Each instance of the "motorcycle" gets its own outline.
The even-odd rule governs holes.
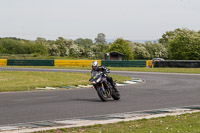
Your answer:
[[[118,100],[120,99],[120,95],[119,92],[115,92],[115,90],[114,90],[112,85],[111,84],[107,79],[106,76],[107,78],[107,74],[103,73],[104,72],[100,72],[94,71],[96,72],[92,72],[91,77],[93,77],[89,80],[93,85],[96,90],[99,97],[102,101],[106,102],[109,98],[113,98],[114,100]],[[114,83],[116,86],[115,82]]]

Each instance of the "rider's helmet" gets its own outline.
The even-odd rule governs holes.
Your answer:
[[[97,61],[93,61],[91,65],[93,70],[97,70],[96,69],[99,65]]]

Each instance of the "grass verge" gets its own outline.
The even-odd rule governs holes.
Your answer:
[[[11,91],[20,91],[35,90],[36,87],[54,87],[76,85],[86,85],[91,83],[88,81],[90,77],[90,74],[88,73],[72,73],[52,72],[28,72],[10,71],[0,71],[0,92]],[[119,81],[117,82],[122,82],[126,80],[131,80],[131,78],[129,77],[114,75],[109,75],[113,77],[113,79]]]
[[[178,116],[170,116],[159,118],[148,119],[136,120],[138,121],[121,122],[112,124],[100,125],[91,126],[83,127],[62,129],[45,131],[35,132],[36,133],[199,133],[200,131],[200,125],[199,127],[200,121],[200,113],[194,113],[192,114],[186,114]]]
[[[172,73],[187,73],[200,74],[200,68],[151,68],[135,67],[107,67],[113,71],[128,71],[145,72],[155,72]],[[91,67],[59,67],[43,66],[8,66],[6,67],[13,68],[11,67],[16,68],[41,68],[58,69],[76,69],[87,70],[91,70]]]

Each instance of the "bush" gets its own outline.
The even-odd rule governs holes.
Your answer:
[[[47,55],[48,52],[47,51],[46,47],[41,44],[37,44],[33,42],[26,40],[16,40],[9,38],[1,38],[0,41],[0,53],[3,54],[29,54],[36,53],[42,55]]]

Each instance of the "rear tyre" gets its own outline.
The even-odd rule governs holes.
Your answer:
[[[106,93],[100,88],[102,87],[98,87],[97,90],[98,95],[100,99],[104,102],[106,102],[108,98],[107,97]]]
[[[112,94],[112,98],[115,100],[119,100],[120,98],[120,93],[115,91],[115,90],[111,84],[112,83],[108,82],[108,86],[111,88]]]
[[[119,100],[120,99],[120,95],[119,92],[113,92],[112,96],[114,100]]]

